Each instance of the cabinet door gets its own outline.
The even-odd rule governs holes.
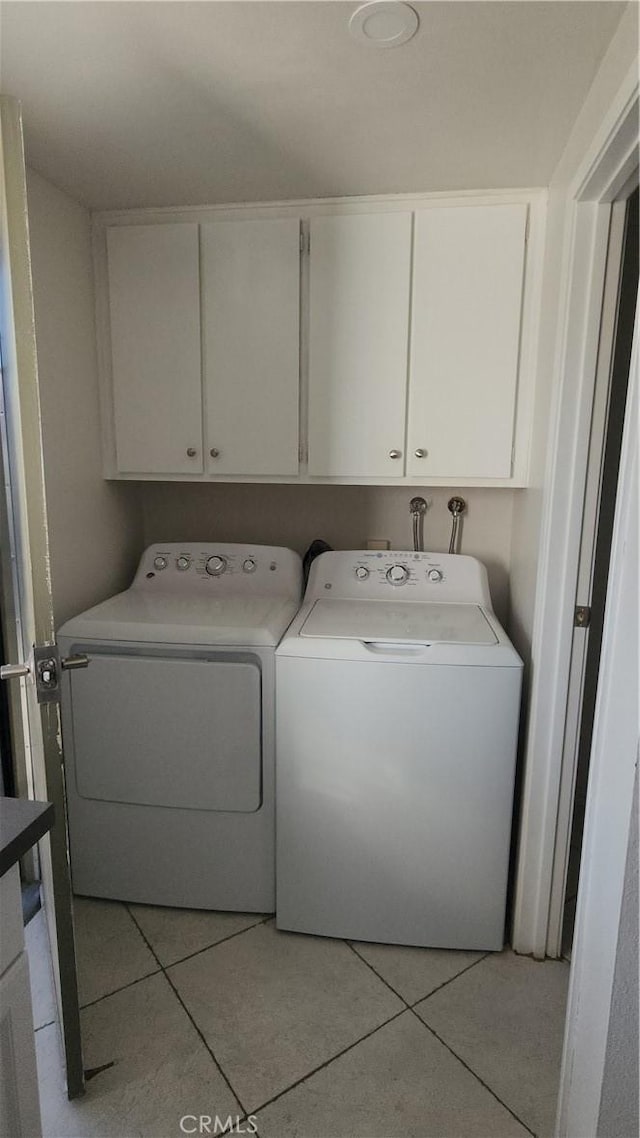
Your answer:
[[[107,241],[115,440],[118,471],[125,473],[202,473],[202,408],[198,228],[196,224],[171,224],[112,227],[107,230]]]
[[[411,213],[385,213],[322,217],[311,221],[310,279],[309,473],[316,476],[385,477],[403,476],[407,369],[411,238]]]
[[[27,956],[23,951],[0,978],[0,1134],[18,1138],[41,1138],[41,1127],[33,1020]]]
[[[407,473],[413,477],[447,477],[510,478],[511,470],[518,369],[527,208],[525,204],[430,209],[416,214],[415,221]]]
[[[250,475],[295,475],[298,471],[299,423],[299,332],[300,230],[298,218],[216,222],[202,226],[204,357],[208,468],[211,474]]]

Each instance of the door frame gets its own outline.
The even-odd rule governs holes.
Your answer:
[[[637,302],[609,575],[583,842],[583,861],[576,913],[556,1130],[560,1138],[574,1138],[599,1132],[599,1116],[607,1056],[610,1015],[613,999],[620,924],[631,827],[638,804],[633,797],[640,747],[639,674],[640,614],[637,583],[640,570],[639,527],[639,374],[640,302]]]
[[[611,209],[602,311],[599,332],[598,359],[592,411],[575,604],[593,606],[597,547],[603,497],[603,484],[611,405],[617,394],[617,384],[614,390],[614,364],[617,347],[624,261],[628,242],[628,197],[615,202]],[[583,705],[591,640],[594,633],[590,625],[579,625],[574,622],[558,811],[546,953],[555,959],[562,954],[564,939],[563,931],[568,870],[575,827],[574,805],[580,762],[586,765],[585,744],[590,750],[591,740],[584,740]],[[614,485],[612,491],[614,509],[616,489]]]
[[[71,1099],[84,1089],[66,813],[59,703],[37,701],[34,658],[35,645],[55,645],[55,632],[41,430],[41,422],[21,112],[19,102],[8,96],[0,96],[0,148],[3,171],[3,190],[0,203],[0,235],[3,279],[2,316],[4,339],[2,346],[2,380],[4,407],[2,465],[6,461],[11,480],[3,483],[3,492],[8,495],[4,528],[11,556],[2,558],[1,581],[16,597],[9,640],[10,650],[16,652],[13,662],[29,664],[29,675],[18,680],[29,796],[52,801],[55,811],[55,826],[39,845],[40,874],[53,963],[59,1021],[65,1056],[68,1094]]]
[[[561,786],[579,557],[602,306],[612,203],[625,195],[638,164],[638,76],[635,64],[629,71],[567,191],[568,212],[562,286],[563,307],[558,326],[555,371],[559,381],[557,401],[552,415],[541,533],[532,648],[533,667],[517,869],[512,942],[514,950],[543,959],[547,953],[555,852],[558,833]],[[628,817],[620,816],[620,827],[628,826]],[[566,813],[562,823],[569,830],[570,818]]]

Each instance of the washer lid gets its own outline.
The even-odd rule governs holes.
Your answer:
[[[220,599],[209,596],[187,597],[157,593],[151,596],[139,589],[131,588],[67,622],[60,630],[59,635],[80,639],[106,641],[135,641],[147,643],[167,643],[246,646],[275,646],[295,615],[298,607],[297,602],[281,597],[251,597]]]
[[[356,601],[335,599],[316,601],[300,631],[300,636],[379,642],[399,643],[403,642],[493,645],[498,644],[498,639],[481,607],[475,604],[386,601]]]

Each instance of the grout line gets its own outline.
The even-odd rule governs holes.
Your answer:
[[[440,1042],[449,1052],[533,1138],[535,1134],[527,1125],[465,1061],[415,1010],[418,1004],[426,1001],[434,994],[450,984],[490,955],[486,953],[437,987],[411,1004],[362,956],[349,940],[343,941],[354,954],[404,1005],[400,1010],[352,1043],[258,1106],[247,1111],[231,1082],[167,972],[168,969],[255,928],[265,924],[274,917],[270,913],[253,924],[164,967],[127,903],[122,902],[137,930],[159,967],[155,970],[82,1006],[82,1010],[92,1006],[153,976],[163,975],[213,1061],[215,1066],[243,1112],[241,1122],[246,1121],[251,1116],[258,1116],[260,1112],[308,1080],[401,1016],[410,1011],[422,1026]],[[36,1028],[36,1032],[57,1022],[53,1020]]]
[[[186,1005],[179,992],[166,970],[161,964],[152,946],[130,910],[128,910],[132,920],[138,929],[141,936],[154,957],[160,965],[160,969],[166,980],[213,1061],[215,1066],[234,1098],[238,1103],[243,1113],[249,1115],[240,1097],[235,1090],[208,1042]]]
[[[81,1011],[94,1006],[106,999],[112,996],[128,989],[133,986],[142,982],[142,981],[157,975],[163,970],[160,967],[150,972],[131,981],[88,1002],[79,1005],[79,1010]]]
[[[530,1128],[498,1095],[448,1043],[418,1014],[413,1006],[410,1010],[417,1020],[448,1050],[450,1054],[460,1062],[465,1068],[491,1095],[533,1138],[536,1138],[536,1134]]]
[[[436,992],[440,991],[480,963],[489,956],[489,952],[483,954],[479,959],[472,962],[454,976],[445,981],[426,996],[418,999],[412,1004],[408,1004],[404,998],[357,950],[351,942],[345,941],[359,959],[402,1001],[408,1011],[412,1012],[415,1017],[467,1070],[512,1116],[519,1123],[535,1138],[534,1133],[496,1093],[453,1049],[415,1010],[419,1003],[427,1002]]]
[[[244,1114],[248,1113],[239,1095],[233,1086],[208,1042],[203,1033],[194,1019],[175,985],[167,973],[163,970],[165,978],[170,986],[193,1026],[211,1057],[219,1073],[228,1087]]]
[[[57,1018],[47,1022],[38,1026],[39,1027],[34,1027],[34,1033],[39,1031],[45,1028],[53,1025],[57,1023]]]
[[[402,1001],[402,1002],[407,1010],[410,1006],[404,998],[385,978],[381,976],[379,972],[361,955],[350,941],[345,941],[345,943],[362,963],[380,980],[381,980],[390,991]]]
[[[421,996],[412,1003],[408,1002],[372,964],[364,957],[360,953],[351,941],[344,941],[362,962],[404,1003],[406,1008],[410,1010],[420,1003],[427,1000],[433,995],[457,979],[462,975],[474,967],[487,957],[489,953],[485,953],[478,959],[467,965],[454,975],[433,989],[426,995]]]
[[[480,963],[488,957],[491,953],[487,952],[469,964],[454,976],[440,984],[426,995],[413,1002],[410,1006],[411,1009],[415,1008],[419,1003],[425,1002],[431,998],[435,993],[440,991],[447,986]]]
[[[401,1016],[405,1015],[408,1009],[405,1005],[399,1011],[355,1041],[342,1049],[279,1092],[258,1106],[253,1108],[247,1113],[259,1117],[261,1111],[265,1109],[297,1087],[304,1083],[320,1071],[328,1067],[334,1062]]]
[[[273,914],[269,914],[254,923],[234,932],[195,951],[165,965],[160,964],[163,969],[171,968],[192,959],[197,956],[230,940],[236,938],[253,929],[265,924],[272,919]]]

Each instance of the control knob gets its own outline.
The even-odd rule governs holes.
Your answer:
[[[162,556],[155,556],[153,563],[154,568],[159,571],[166,569],[167,565],[167,559]]]
[[[387,570],[386,577],[390,584],[397,586],[405,584],[409,576],[409,571],[404,565],[396,564],[393,565]]]
[[[362,581],[367,579],[370,574],[369,569],[365,566],[360,565],[356,567],[355,571],[355,575],[357,579]]]
[[[178,557],[176,561],[176,565],[178,570],[183,571],[188,570],[191,564],[191,558],[183,555]]]
[[[435,569],[431,569],[428,573],[428,579],[432,582],[438,582],[442,581],[443,577],[442,571]]]
[[[207,574],[216,577],[222,575],[225,571],[227,567],[227,562],[226,557],[215,555],[207,559],[205,567]]]
[[[249,558],[244,560],[242,564],[242,568],[245,573],[251,573],[255,572],[256,568],[256,564],[255,559]]]

